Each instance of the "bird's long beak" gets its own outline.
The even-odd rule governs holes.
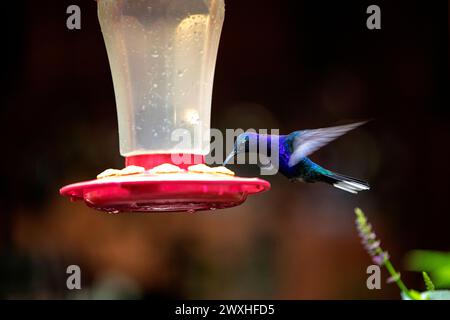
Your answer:
[[[234,159],[232,158],[236,155],[236,151],[234,149],[227,157],[223,163],[223,166],[226,166],[231,159]]]

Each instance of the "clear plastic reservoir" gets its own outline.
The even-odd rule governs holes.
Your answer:
[[[205,154],[209,153],[211,103],[214,72],[219,41],[224,18],[224,0],[98,0],[98,15],[109,58],[115,90],[118,118],[121,155],[126,156],[157,153],[180,153]]]

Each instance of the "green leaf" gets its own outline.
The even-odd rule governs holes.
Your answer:
[[[411,297],[415,300],[421,300],[423,299],[421,293],[417,291],[413,290],[409,290],[409,293]]]
[[[422,274],[426,287],[427,291],[434,291],[435,289],[435,287],[428,274],[424,271]]]
[[[405,292],[403,291],[401,292],[401,296],[403,300],[423,300],[422,294],[421,293],[414,290],[410,290],[408,291],[409,295]]]
[[[407,267],[412,271],[426,271],[428,272],[446,267],[450,267],[450,253],[444,252],[435,251],[419,250],[415,250],[410,252],[407,256],[406,261]]]
[[[420,272],[425,271],[429,273],[433,279],[433,282],[436,288],[446,288],[450,287],[450,253],[446,252],[433,251],[421,250],[411,251],[407,256],[406,261],[407,268],[412,271],[418,271]]]
[[[430,272],[433,278],[433,281],[436,286],[436,287],[443,288],[449,288],[450,286],[450,266],[446,266],[446,267],[439,268]]]

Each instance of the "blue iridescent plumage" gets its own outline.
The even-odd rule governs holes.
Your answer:
[[[255,133],[244,133],[238,136],[233,150],[224,162],[224,166],[237,154],[254,150],[259,150],[261,144],[265,144],[265,149],[269,151],[276,138],[278,146],[279,171],[292,181],[306,182],[310,183],[319,182],[324,182],[351,193],[356,193],[370,188],[367,182],[347,176],[333,172],[324,168],[310,160],[308,156],[323,146],[340,136],[364,123],[365,122],[361,122],[347,125],[327,128],[296,131],[288,135],[273,136],[269,135],[259,135]]]

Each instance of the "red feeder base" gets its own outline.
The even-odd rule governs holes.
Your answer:
[[[72,200],[83,200],[87,205],[96,209],[112,213],[127,212],[193,212],[201,210],[212,210],[232,207],[242,204],[249,195],[265,191],[270,189],[270,185],[267,181],[255,178],[242,178],[215,174],[195,173],[146,174],[122,176],[76,183],[63,187],[60,191],[61,195],[71,197]],[[126,165],[139,165],[149,169],[160,164],[169,162],[170,155],[148,155],[127,158]],[[204,157],[192,156],[189,162],[177,166],[184,168],[190,165],[204,162]]]

